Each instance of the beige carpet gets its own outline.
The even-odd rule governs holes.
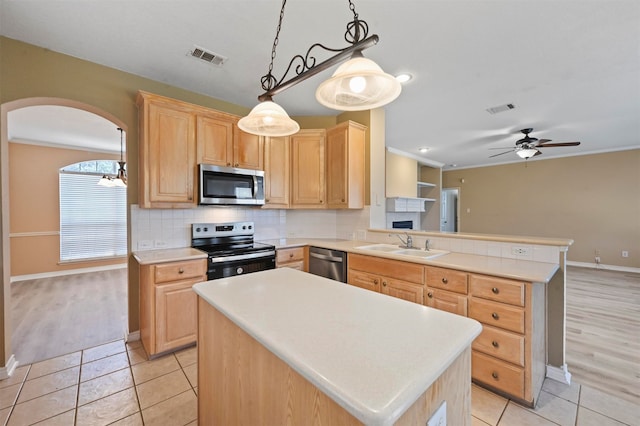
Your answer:
[[[123,338],[126,329],[127,307],[127,268],[113,270],[16,282],[11,284],[12,344],[12,351],[21,365],[32,363]]]

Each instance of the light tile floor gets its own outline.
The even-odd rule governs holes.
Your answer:
[[[195,346],[149,361],[140,342],[127,343],[116,341],[110,343],[29,365],[19,367],[11,378],[0,381],[0,421],[7,425],[140,425],[195,425],[197,421],[197,352]],[[575,384],[569,386],[550,380],[546,380],[536,409],[529,409],[477,386],[472,386],[472,426],[577,425],[581,426],[640,425],[640,407],[588,387]]]

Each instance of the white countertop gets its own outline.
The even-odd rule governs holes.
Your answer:
[[[186,248],[177,248],[167,249],[151,250],[134,252],[133,255],[140,265],[180,261],[199,259],[207,259],[207,253],[197,249],[188,247]]]
[[[477,321],[291,269],[283,268],[209,281],[193,285],[196,293],[362,422],[369,425],[392,425],[472,342],[482,329]]]
[[[264,242],[273,244],[278,248],[292,247],[310,245],[364,255],[375,256],[433,266],[520,280],[531,282],[548,283],[559,268],[559,264],[526,260],[504,258],[454,252],[431,259],[425,259],[409,256],[362,249],[357,247],[374,244],[370,242],[353,240],[323,239],[307,239],[298,238],[294,239],[269,240]]]

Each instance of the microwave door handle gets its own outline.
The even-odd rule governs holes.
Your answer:
[[[252,176],[253,180],[253,198],[256,198],[258,193],[258,179],[256,175]]]

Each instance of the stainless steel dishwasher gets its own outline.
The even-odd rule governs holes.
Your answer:
[[[346,282],[347,276],[347,259],[346,252],[311,246],[309,250],[309,272],[313,274],[321,276],[342,282]]]

